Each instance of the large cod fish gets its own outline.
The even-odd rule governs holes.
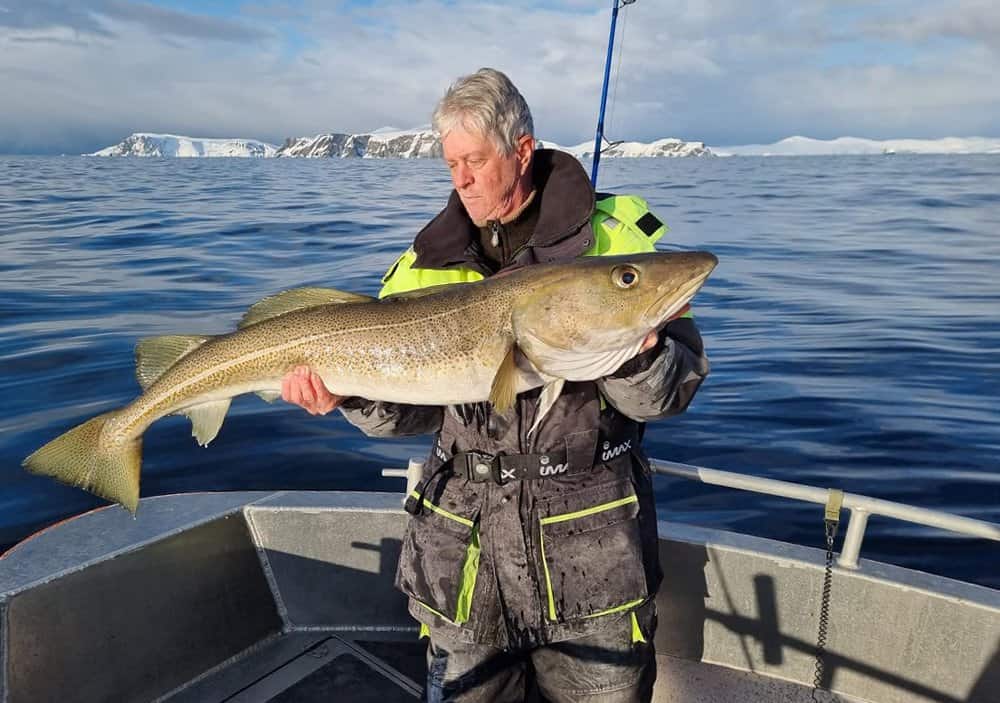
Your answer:
[[[24,460],[24,467],[118,503],[134,514],[139,500],[142,435],[153,422],[169,413],[189,416],[197,443],[207,445],[218,433],[233,397],[254,391],[270,401],[280,395],[282,377],[299,364],[313,367],[333,394],[402,403],[447,405],[487,401],[502,411],[512,406],[516,394],[544,385],[537,417],[541,419],[559,395],[564,381],[591,381],[614,372],[622,363],[637,354],[646,335],[677,315],[698,291],[718,261],[706,251],[584,258],[569,263],[536,265],[476,283],[446,286],[381,299],[324,288],[295,289],[266,298],[250,308],[235,332],[218,336],[166,336],[143,339],[136,346],[137,377],[144,392],[133,403],[97,416],[47,443]]]

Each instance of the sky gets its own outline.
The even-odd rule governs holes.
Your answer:
[[[593,139],[608,38],[611,2],[578,0],[487,2],[476,0],[326,0],[291,2],[76,0],[0,0],[0,154],[86,153],[113,144],[137,130],[203,137],[246,137],[281,144],[287,137],[426,125],[437,99],[455,78],[489,65],[508,74],[531,105],[537,137],[569,146]],[[826,139],[845,135],[878,139],[1000,135],[1000,3],[995,0],[887,0],[867,3],[850,0],[639,0],[620,12],[609,112],[607,138],[646,141],[671,136],[718,146],[772,142],[794,134]]]

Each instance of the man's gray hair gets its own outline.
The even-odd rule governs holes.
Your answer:
[[[507,156],[514,152],[518,141],[524,135],[533,136],[533,122],[529,107],[519,91],[504,73],[490,68],[481,68],[476,73],[461,77],[451,85],[435,109],[432,124],[434,129],[442,138],[457,127],[480,134],[492,140],[500,153]]]

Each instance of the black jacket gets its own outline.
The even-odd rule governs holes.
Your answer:
[[[410,406],[350,399],[341,408],[348,420],[373,437],[437,432],[436,442],[424,467],[424,500],[407,528],[396,583],[411,599],[411,613],[420,621],[459,640],[509,648],[570,639],[613,625],[639,602],[651,600],[660,583],[655,508],[649,468],[640,447],[643,423],[684,411],[709,369],[700,336],[691,318],[679,318],[666,326],[656,347],[625,363],[616,373],[595,382],[567,382],[559,399],[529,438],[541,388],[521,394],[511,410],[498,414],[489,403],[452,407]],[[544,262],[575,259],[589,247],[594,237],[590,222],[596,196],[578,160],[560,152],[540,150],[535,154],[533,175],[539,207],[534,235],[515,256],[511,268]],[[470,267],[490,275],[478,241],[479,234],[454,191],[446,208],[419,233],[415,241],[416,268]],[[490,455],[565,452],[567,468],[556,476],[501,484],[469,481],[460,467],[444,466],[455,453],[474,450]],[[471,608],[467,599],[472,577]]]

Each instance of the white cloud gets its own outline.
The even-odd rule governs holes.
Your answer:
[[[919,42],[939,38],[955,38],[972,40],[1000,50],[1000,5],[993,0],[954,0],[946,4],[935,2],[930,4],[921,3],[907,11],[873,20],[865,24],[865,30],[877,36],[911,42]]]
[[[1000,111],[1000,84],[995,79],[996,65],[984,47],[967,47],[963,50],[932,58],[928,56],[911,66],[874,65],[830,68],[822,71],[793,68],[754,81],[751,87],[758,104],[770,106],[776,119],[785,119],[805,125],[819,125],[823,133],[881,138],[909,135],[926,137],[996,135],[997,123],[995,117]]]
[[[360,8],[326,2],[249,5],[238,18],[216,18],[120,0],[96,0],[88,6],[47,0],[38,6],[47,11],[0,13],[0,150],[93,150],[135,131],[155,131],[207,136],[245,136],[273,141],[330,130],[363,131],[386,125],[408,126],[427,123],[435,102],[452,79],[486,64],[507,71],[532,105],[538,134],[565,144],[592,138],[603,69],[609,8],[573,1],[540,8],[536,3],[462,2],[389,0]],[[897,0],[900,22],[890,39],[881,15],[843,13],[860,5],[819,0],[799,4],[673,1],[632,4],[620,17],[625,49],[609,137],[643,139],[672,136],[718,143],[767,142],[796,132],[824,138],[846,133],[877,137],[996,133],[998,58],[988,42],[972,38],[971,28],[986,26],[996,15],[985,2],[963,0],[949,22],[933,23],[933,7]],[[861,59],[829,65],[831,51],[847,56],[863,28],[869,41],[906,46],[913,57],[906,62],[869,44]],[[933,31],[957,38],[933,49],[918,44]]]

